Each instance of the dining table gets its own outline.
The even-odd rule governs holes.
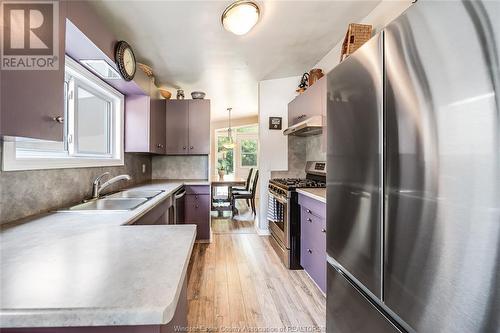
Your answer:
[[[242,178],[231,175],[225,175],[222,177],[215,175],[211,179],[211,210],[220,212],[225,211],[230,211],[234,209],[231,205],[231,198],[232,188],[236,186],[246,186],[246,180]],[[217,195],[216,187],[227,187],[227,195]]]

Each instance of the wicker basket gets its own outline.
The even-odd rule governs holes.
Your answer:
[[[372,30],[372,25],[364,25],[362,24],[350,23],[343,43],[340,61],[343,61],[344,59],[355,51],[371,38]]]

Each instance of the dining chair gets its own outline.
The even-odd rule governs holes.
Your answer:
[[[251,204],[251,208],[254,215],[256,215],[256,210],[255,199],[256,191],[258,180],[259,171],[257,170],[255,173],[253,180],[251,189],[250,190],[242,191],[236,191],[232,193],[231,200],[231,205],[233,209],[233,216],[236,212],[237,213],[235,205],[235,201],[241,199],[249,200]]]
[[[250,183],[251,181],[254,168],[250,168],[245,185],[244,187],[240,186],[236,186],[232,187],[232,191],[248,191],[250,186]]]

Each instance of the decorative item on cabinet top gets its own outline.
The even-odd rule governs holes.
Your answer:
[[[152,67],[148,65],[141,63],[137,62],[137,66],[149,77],[154,77],[154,75]]]
[[[307,73],[304,73],[301,79],[299,85],[297,90],[296,88],[296,92],[301,93],[305,92],[305,91],[307,88],[308,87],[309,73],[305,72]]]
[[[324,76],[324,73],[321,71],[323,70],[318,68],[314,68],[310,70],[308,79],[308,83],[309,87],[311,86],[318,80]]]
[[[162,97],[163,97],[168,100],[169,99],[170,99],[172,94],[171,93],[171,92],[163,88],[160,88],[158,89]]]
[[[180,100],[184,100],[185,99],[184,90],[180,89],[178,89],[177,92],[176,99]]]
[[[204,92],[198,91],[193,91],[192,93],[191,91],[191,95],[193,99],[204,99],[204,98],[206,94]]]
[[[372,26],[370,25],[351,23],[348,27],[344,40],[342,47],[340,61],[342,61],[359,48],[366,42],[371,38],[372,32]]]

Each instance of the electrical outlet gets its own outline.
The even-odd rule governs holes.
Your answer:
[[[144,164],[142,164],[142,173],[144,174],[146,171],[146,165]]]

